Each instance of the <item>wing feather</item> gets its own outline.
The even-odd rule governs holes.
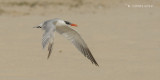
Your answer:
[[[85,42],[81,37],[78,32],[77,32],[71,28],[70,28],[67,26],[60,26],[62,27],[57,27],[56,30],[57,32],[65,37],[72,42],[77,49],[86,57],[94,64],[97,66],[100,66],[98,64],[91,53],[91,52]]]
[[[48,54],[48,59],[50,57],[52,50],[54,37],[55,28],[57,28],[52,24],[48,24],[47,22],[45,26],[45,22],[42,28],[44,31],[45,29],[45,31],[42,38],[42,45],[44,49],[48,43],[49,44],[48,49],[49,53]]]

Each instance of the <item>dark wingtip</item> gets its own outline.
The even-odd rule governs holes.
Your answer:
[[[50,50],[47,57],[48,60],[50,58],[51,52]]]
[[[50,57],[51,56],[47,56],[47,61]]]
[[[50,56],[52,51],[52,47],[53,43],[51,43],[50,45],[49,43],[48,50],[49,51],[47,59],[49,59]]]
[[[91,60],[92,64],[94,64],[99,67],[98,63],[97,62],[93,56],[90,50],[88,49],[90,48],[86,48],[87,53],[90,54],[87,58]]]
[[[100,66],[96,63],[94,63],[95,65],[99,67]]]
[[[92,54],[88,47],[84,47],[81,45],[79,45],[79,48],[81,48],[80,51],[85,54],[83,55],[88,58],[92,63],[93,65],[94,63],[94,65],[99,67],[98,63],[97,63]]]
[[[92,64],[94,64],[94,65],[99,67],[99,64],[94,60],[93,59]]]

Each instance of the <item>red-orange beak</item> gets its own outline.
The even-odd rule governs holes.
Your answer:
[[[69,24],[72,26],[77,27],[79,25],[75,24]]]

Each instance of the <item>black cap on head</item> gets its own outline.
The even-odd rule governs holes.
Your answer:
[[[71,23],[67,21],[63,21],[67,24],[70,25]]]

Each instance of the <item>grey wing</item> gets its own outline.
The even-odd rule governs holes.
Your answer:
[[[82,52],[85,57],[86,57],[93,63],[97,66],[100,66],[98,64],[91,53],[91,52],[84,41],[79,34],[80,33],[78,33],[74,30],[68,27],[64,26],[60,27],[58,27],[57,26],[56,31],[61,34],[73,43],[76,48],[81,52]]]
[[[55,26],[53,25],[45,25],[41,28],[46,31],[45,32],[43,35],[42,40],[42,45],[44,49],[49,42],[48,50],[50,52],[48,54],[48,58],[49,58],[52,51],[53,42],[54,38]]]

